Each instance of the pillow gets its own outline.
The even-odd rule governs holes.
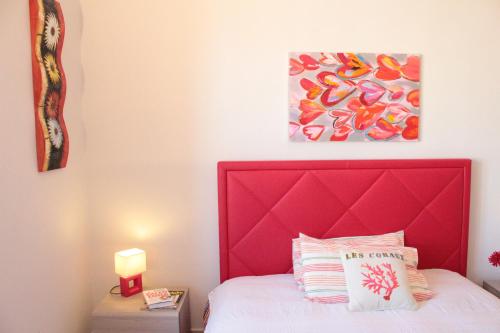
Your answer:
[[[303,269],[301,259],[301,255],[300,244],[301,240],[304,240],[312,242],[318,242],[327,244],[349,246],[373,245],[384,246],[404,246],[404,231],[398,231],[398,232],[384,234],[380,235],[368,236],[343,237],[326,239],[319,239],[307,236],[301,233],[298,238],[292,239],[292,256],[294,277],[302,290],[303,288]]]
[[[305,297],[311,301],[323,303],[347,303],[349,300],[344,271],[340,255],[340,251],[345,250],[347,246],[325,244],[320,242],[308,241],[304,240],[300,242],[302,261],[302,266]],[[422,301],[430,299],[433,295],[432,291],[428,289],[428,285],[426,280],[422,273],[418,272],[417,268],[418,262],[418,253],[415,248],[405,247],[384,247],[388,250],[396,250],[401,249],[405,261],[409,283],[414,297],[417,301]],[[356,246],[362,250],[366,249],[370,251],[374,247],[366,246]]]
[[[382,310],[397,309],[416,310],[417,304],[410,290],[404,258],[403,251],[395,248],[391,249],[374,247],[371,249],[350,248],[340,251],[340,255],[345,275],[349,298],[348,309],[352,311],[359,311]]]

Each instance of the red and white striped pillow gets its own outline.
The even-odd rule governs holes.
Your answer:
[[[340,256],[340,251],[345,250],[352,246],[363,251],[380,251],[401,250],[404,256],[407,271],[408,279],[412,293],[417,301],[423,301],[431,298],[433,294],[429,288],[426,280],[422,273],[417,270],[418,260],[418,253],[416,248],[391,246],[364,246],[352,245],[348,246],[335,244],[330,244],[313,241],[302,240],[300,244],[302,263],[302,270],[305,295],[307,299],[317,302],[324,303],[345,303],[349,301],[347,288],[344,270]]]
[[[400,231],[396,232],[379,235],[367,236],[344,237],[325,239],[317,239],[300,233],[298,238],[292,240],[292,253],[294,277],[302,290],[303,286],[303,268],[302,264],[300,244],[302,240],[310,242],[317,242],[331,245],[346,246],[404,246],[404,231]]]

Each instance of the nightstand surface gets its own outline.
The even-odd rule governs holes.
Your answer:
[[[92,314],[92,333],[116,333],[120,332],[133,333],[188,333],[190,329],[189,296],[189,290],[186,288],[169,288],[169,290],[182,290],[185,292],[178,306],[174,309],[160,309],[149,311],[144,309],[146,307],[142,293],[137,294],[127,298],[117,295],[107,295],[95,308]]]
[[[483,288],[496,296],[500,298],[500,280],[485,280],[487,281],[483,281]]]

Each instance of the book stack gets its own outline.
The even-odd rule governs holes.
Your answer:
[[[158,288],[160,289],[155,289],[143,291],[143,294],[148,310],[159,309],[164,309],[166,308],[175,309],[181,298],[184,291],[173,291],[169,292],[168,288]]]

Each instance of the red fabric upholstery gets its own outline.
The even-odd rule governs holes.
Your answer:
[[[234,277],[248,275],[261,275],[291,272],[292,267],[291,248],[291,239],[297,237],[299,232],[320,238],[376,234],[405,230],[405,244],[417,248],[419,252],[419,268],[444,268],[466,275],[471,161],[462,159],[443,160],[278,161],[248,162],[218,162],[219,204],[220,281]]]

